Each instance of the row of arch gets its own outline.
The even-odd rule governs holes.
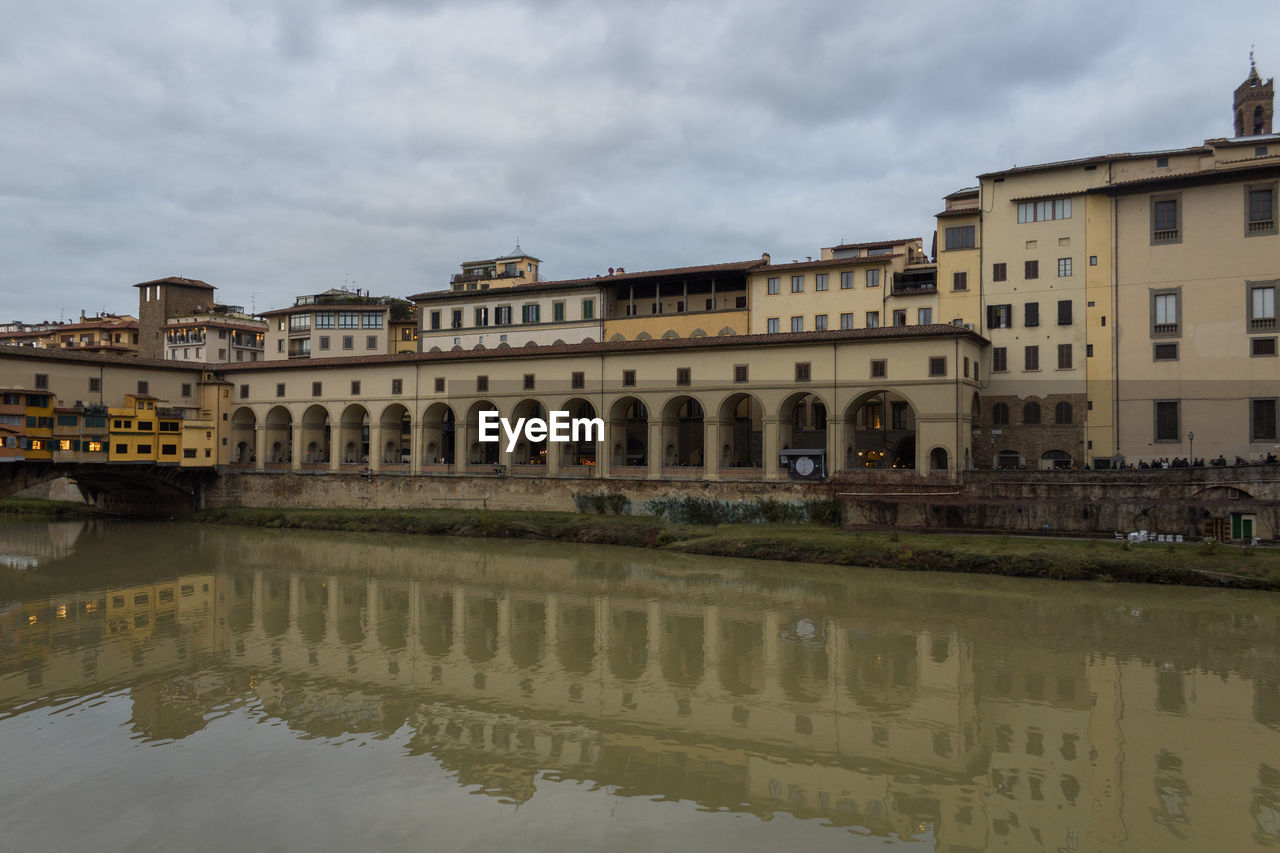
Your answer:
[[[417,416],[401,403],[390,403],[374,414],[363,403],[350,403],[335,411],[320,402],[307,406],[298,417],[285,405],[272,406],[262,416],[251,406],[236,408],[231,417],[232,464],[257,465],[410,467],[416,434],[421,467],[514,465],[597,466],[605,453],[611,468],[711,468],[723,472],[763,469],[767,454],[807,448],[840,455],[827,461],[828,468],[917,468],[916,407],[900,391],[881,389],[860,394],[840,412],[842,448],[831,448],[829,405],[822,395],[803,390],[787,395],[775,409],[767,411],[760,397],[746,391],[729,393],[708,407],[694,394],[672,394],[653,411],[641,396],[618,396],[602,411],[585,397],[571,397],[556,406],[576,419],[599,419],[605,422],[604,440],[557,443],[520,441],[509,455],[504,443],[479,441],[480,413],[493,411],[510,420],[547,417],[547,406],[537,398],[520,399],[504,409],[489,398],[466,403],[432,402]],[[920,462],[935,470],[946,470],[950,461],[946,447],[932,447]],[[766,421],[777,436],[766,446]],[[972,411],[979,411],[975,394]]]
[[[696,328],[687,335],[683,335],[673,329],[669,329],[658,336],[658,339],[667,340],[683,338],[709,338],[708,332],[701,328]],[[559,338],[550,342],[550,346],[564,346],[571,343],[586,344],[596,343],[595,337],[587,336],[576,342],[572,342]],[[715,333],[717,337],[733,336],[739,334],[733,327],[725,326]],[[530,339],[521,346],[525,348],[534,348],[548,345],[548,342]],[[642,330],[631,339],[637,341],[654,340],[655,336]],[[616,332],[608,337],[609,342],[623,342],[629,339],[623,333]],[[511,343],[504,341],[494,345],[491,349],[506,350],[515,348]],[[491,348],[482,343],[477,342],[468,349],[472,351],[484,351]],[[458,343],[448,349],[454,353],[468,350]],[[435,353],[446,351],[440,345],[434,345],[425,351]]]

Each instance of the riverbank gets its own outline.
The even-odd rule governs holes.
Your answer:
[[[106,517],[107,515],[94,507],[85,503],[29,498],[11,498],[0,500],[0,516],[4,515],[62,519],[71,518]]]
[[[716,525],[674,524],[649,516],[586,515],[573,513],[457,510],[324,510],[228,508],[198,512],[190,519],[204,523],[280,528],[532,539],[666,549],[696,554],[915,571],[938,571],[1071,580],[1100,580],[1272,590],[1280,590],[1280,549],[1238,547],[1197,543],[1128,545],[1112,540],[1078,540],[1040,537],[902,532],[854,531],[821,524],[750,524]]]

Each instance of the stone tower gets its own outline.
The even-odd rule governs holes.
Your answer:
[[[1273,125],[1274,93],[1274,78],[1268,80],[1264,83],[1258,75],[1251,50],[1250,59],[1250,72],[1244,82],[1235,90],[1233,104],[1235,137],[1244,137],[1271,134]]]
[[[170,317],[209,311],[213,305],[215,287],[202,281],[176,277],[170,277],[133,285],[140,289],[138,318],[139,328],[138,355],[145,358],[164,359],[163,333],[166,320]]]

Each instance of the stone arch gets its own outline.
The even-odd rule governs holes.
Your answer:
[[[560,466],[575,466],[579,465],[592,466],[597,465],[597,442],[593,440],[585,440],[580,432],[580,441],[569,441],[559,444]],[[595,405],[583,397],[573,397],[563,402],[558,409],[568,412],[571,420],[578,419],[593,419],[599,417]]]
[[[466,464],[478,466],[491,466],[498,463],[500,442],[479,442],[479,414],[483,411],[499,411],[498,407],[488,400],[478,400],[470,406],[467,413],[465,426],[466,446],[464,450]]]
[[[690,338],[703,338],[708,337],[706,331],[700,328],[695,328],[689,335]]]
[[[590,344],[595,343],[595,340],[589,336],[582,339],[581,344]]]
[[[558,338],[553,341],[553,346],[566,346],[566,341],[560,338]]]
[[[717,336],[733,336],[737,334],[735,330],[731,327],[726,326],[721,328],[717,334]]]
[[[529,340],[524,344],[524,348],[537,348],[539,345],[535,340]]]
[[[705,465],[705,413],[701,402],[692,395],[682,394],[670,398],[662,408],[662,460],[664,467],[700,468]]]
[[[327,408],[319,404],[313,404],[304,411],[302,418],[302,461],[304,466],[324,465],[330,463],[332,448],[331,444],[332,438],[331,417]]]
[[[289,464],[292,460],[293,449],[292,434],[292,414],[285,406],[277,405],[268,411],[264,419],[266,455],[266,462],[272,464]]]
[[[606,431],[610,456],[611,470],[622,468],[642,468],[648,466],[649,424],[649,409],[639,397],[625,396],[614,401],[610,407]]]
[[[502,340],[494,349],[500,350],[511,349],[510,344]]]
[[[829,407],[826,397],[808,390],[793,392],[783,400],[778,409],[778,446],[769,450],[774,453],[784,449],[824,449],[828,447]],[[832,460],[827,460],[828,472],[834,467]]]
[[[340,463],[346,465],[355,465],[368,464],[370,457],[370,418],[367,410],[362,404],[350,404],[343,410],[339,423],[339,438],[337,443],[340,456]]]
[[[1039,466],[1041,470],[1053,470],[1070,469],[1072,466],[1072,456],[1065,451],[1054,449],[1046,450],[1041,456]]]
[[[997,452],[995,463],[997,468],[1006,469],[1019,469],[1023,467],[1023,460],[1021,455],[1017,450],[1009,449],[1004,449]]]
[[[936,446],[930,450],[929,457],[929,470],[932,472],[947,472],[949,469],[949,456],[948,452],[944,447]]]
[[[472,347],[472,351],[484,351],[488,348],[482,343],[477,343]]]
[[[669,329],[661,335],[663,340],[668,340],[677,339],[681,336],[673,330]]]
[[[917,467],[916,452],[916,407],[908,396],[897,390],[883,388],[865,392],[854,398],[844,411],[845,433],[844,463],[846,468],[913,469]]]
[[[452,352],[462,352],[464,348],[460,345],[454,345],[451,349]]]
[[[652,336],[647,332],[642,332],[636,335],[635,340],[638,341],[643,341],[652,340]]]
[[[231,440],[232,448],[229,461],[234,465],[248,465],[256,461],[255,431],[257,426],[257,419],[253,410],[245,405],[234,411],[231,418]]]
[[[545,465],[549,444],[547,440],[533,442],[529,441],[522,435],[518,439],[511,458],[512,463],[518,465]],[[544,421],[549,417],[546,407],[537,399],[527,398],[518,402],[512,407],[510,418],[513,424],[520,419],[538,418]],[[505,448],[505,436],[503,442]]]
[[[713,449],[715,462],[722,473],[740,469],[763,469],[763,427],[764,407],[759,398],[747,392],[739,392],[727,396],[718,407],[717,418],[718,428],[717,447]]]
[[[454,410],[445,402],[436,402],[427,407],[422,417],[422,455],[423,465],[443,465],[452,466],[457,462],[455,444],[457,433],[457,427]]]
[[[382,465],[407,465],[410,461],[412,442],[412,416],[405,406],[397,402],[385,406],[379,418],[380,435],[378,453]]]
[[[427,352],[434,353],[439,353],[443,351],[439,346],[432,346]]]
[[[624,335],[620,333],[616,333],[610,338],[610,342],[624,342],[626,339]]]

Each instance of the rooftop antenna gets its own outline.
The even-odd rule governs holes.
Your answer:
[[[256,290],[251,293],[251,314],[256,314]]]
[[[1250,55],[1250,61],[1251,71],[1256,70],[1256,67],[1254,53],[1254,49],[1255,45],[1251,44]]]

